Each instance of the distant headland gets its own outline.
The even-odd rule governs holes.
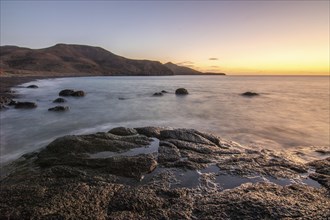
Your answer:
[[[41,49],[33,49],[15,46],[0,46],[0,72],[1,76],[11,75],[20,76],[42,76],[46,77],[57,76],[97,76],[101,75],[106,76],[149,76],[178,75],[226,75],[223,73],[205,73],[186,67],[177,65],[170,62],[163,64],[159,61],[139,60],[129,59],[112,53],[100,47],[96,47],[84,45],[64,44],[57,44],[54,46]]]

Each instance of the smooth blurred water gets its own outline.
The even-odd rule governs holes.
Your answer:
[[[277,149],[289,149],[305,146],[318,146],[329,147],[329,77],[290,77],[224,76],[166,76],[162,77],[91,77],[65,78],[42,80],[25,84],[15,89],[20,96],[19,101],[32,101],[37,103],[38,108],[30,110],[12,109],[1,112],[1,162],[4,163],[18,157],[24,153],[33,151],[46,145],[57,137],[69,134],[79,134],[105,131],[118,126],[136,127],[145,126],[163,126],[191,128],[214,133],[224,138],[231,139],[242,144],[260,148]],[[71,107],[69,112],[50,112],[46,109],[57,105],[51,102],[58,97],[58,92],[63,89],[85,90],[86,96],[81,98],[65,97],[68,102],[63,104]],[[184,87],[191,93],[187,96],[175,96],[174,91],[180,87]],[[260,96],[249,98],[239,95],[247,91],[259,92]],[[153,97],[152,94],[163,90],[170,92],[161,97]],[[39,89],[29,89],[24,87],[31,84],[39,85]]]

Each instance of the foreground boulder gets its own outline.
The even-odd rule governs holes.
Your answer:
[[[58,138],[40,151],[26,155],[6,167],[11,174],[1,179],[0,204],[0,219],[173,219],[327,219],[330,215],[330,190],[327,184],[328,170],[330,158],[305,164],[300,163],[270,150],[254,150],[210,134],[191,129],[175,129],[166,127],[149,127],[133,128],[117,127],[107,132],[85,135],[71,135]],[[300,183],[310,168],[314,168],[317,180],[323,186],[315,187]],[[241,180],[241,184],[224,189],[221,181],[227,178],[235,182]],[[274,184],[282,179],[286,180],[295,179],[295,183]],[[151,152],[152,146],[157,151]],[[260,180],[250,179],[251,176]]]
[[[15,104],[15,108],[18,109],[28,109],[35,108],[38,106],[33,102],[18,102]]]
[[[176,90],[175,93],[177,95],[185,95],[189,94],[187,90],[184,88],[180,88]]]

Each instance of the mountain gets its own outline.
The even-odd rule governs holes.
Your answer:
[[[164,65],[157,61],[139,60],[128,59],[114,54],[102,48],[82,45],[58,44],[49,48],[39,49],[32,49],[14,46],[0,46],[0,66],[1,72],[22,73],[27,73],[31,74],[36,73],[42,73],[44,75],[54,75],[58,74],[65,75],[173,75],[174,73]]]
[[[171,70],[172,70],[175,75],[202,75],[203,73],[187,67],[177,65],[170,62],[167,63],[163,65],[165,65],[165,66]]]

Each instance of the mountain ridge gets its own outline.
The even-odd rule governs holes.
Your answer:
[[[163,64],[158,61],[130,59],[117,55],[101,47],[75,44],[66,44],[60,43],[50,47],[38,49],[33,49],[11,45],[0,46],[0,72],[2,73],[6,72],[15,74],[19,73],[24,74],[42,73],[44,76],[57,74],[64,75],[86,75],[125,76],[130,76],[151,75],[155,76],[162,75],[202,75],[203,73],[187,67],[182,67],[169,62],[170,63]]]

